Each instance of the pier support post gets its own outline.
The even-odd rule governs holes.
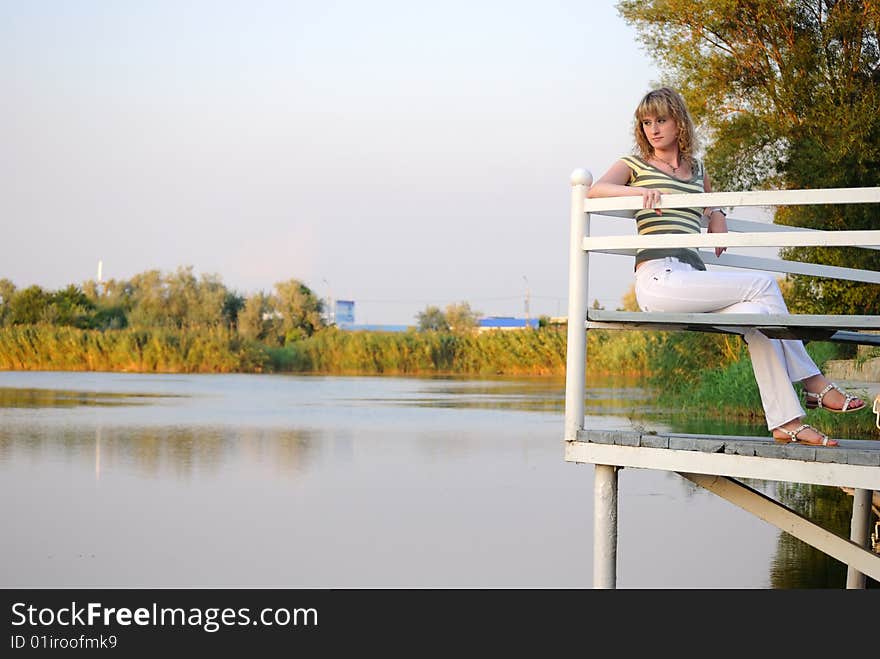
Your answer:
[[[871,505],[873,494],[872,490],[855,488],[853,495],[853,509],[851,523],[850,539],[859,546],[867,548],[870,535]],[[847,566],[846,589],[862,589],[866,587],[866,576],[851,566]]]
[[[593,588],[598,589],[616,589],[617,552],[618,476],[618,468],[614,466],[596,464],[595,468],[594,481],[594,545],[593,568]]]

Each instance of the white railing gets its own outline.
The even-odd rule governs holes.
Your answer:
[[[631,217],[634,211],[642,208],[642,198],[636,196],[586,199],[593,176],[585,169],[572,172],[566,389],[565,440],[574,440],[583,427],[586,362],[586,332],[588,325],[588,285],[589,253],[594,252],[633,256],[637,249],[678,247],[703,248],[700,253],[707,265],[817,276],[880,284],[880,273],[870,271],[724,253],[716,258],[714,247],[742,247],[853,246],[874,249],[880,248],[880,230],[854,231],[818,231],[728,218],[729,233],[710,233],[642,236],[638,235],[590,236],[590,214]],[[831,189],[729,192],[663,195],[660,208],[745,207],[880,203],[880,188],[835,188]],[[686,321],[683,314],[639,313],[637,322],[633,314],[595,313],[600,321],[592,325],[640,328],[649,323],[668,328]],[[724,325],[763,326],[770,320],[779,325],[785,318],[738,313],[735,319],[727,313]],[[840,326],[849,329],[880,329],[880,317],[872,316],[837,317]],[[687,314],[687,319],[710,328],[717,321],[716,314]],[[788,318],[795,327],[816,323],[819,316],[792,316]]]
[[[640,248],[673,247],[708,248],[700,253],[707,265],[752,269],[835,278],[880,284],[880,273],[855,269],[729,254],[715,257],[713,247],[856,246],[875,250],[880,244],[880,231],[818,231],[728,218],[729,233],[643,236],[631,235],[590,237],[590,214],[629,216],[642,207],[642,197],[585,199],[593,177],[584,169],[572,173],[565,419],[566,460],[594,463],[594,514],[593,583],[596,588],[616,588],[617,522],[617,470],[620,465],[673,470],[848,564],[847,587],[864,587],[864,574],[880,575],[877,558],[860,548],[866,544],[856,530],[867,527],[870,511],[863,503],[880,482],[876,466],[862,467],[855,463],[832,469],[822,461],[782,467],[783,460],[741,457],[734,455],[665,450],[638,442],[622,446],[604,446],[578,441],[580,433],[585,435],[586,335],[588,327],[609,327],[617,329],[694,329],[717,332],[753,326],[769,336],[784,338],[786,332],[814,338],[828,338],[856,343],[880,344],[880,336],[840,330],[880,329],[880,317],[799,315],[629,313],[587,309],[589,254],[593,252],[632,255]],[[860,478],[855,492],[850,543],[804,521],[797,515],[727,477],[764,478],[831,484],[851,483]],[[880,188],[726,192],[662,196],[661,208],[786,206],[793,205],[880,203]],[[837,539],[839,545],[826,544],[827,538]]]

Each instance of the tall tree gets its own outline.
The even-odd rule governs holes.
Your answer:
[[[246,299],[243,309],[237,315],[237,327],[239,335],[244,338],[256,340],[264,340],[268,336],[271,326],[271,321],[270,297],[263,292],[257,292]]]
[[[16,286],[12,281],[6,278],[0,279],[0,325],[5,325],[10,314],[10,303],[16,291]]]
[[[52,308],[53,322],[58,325],[70,325],[81,328],[90,327],[92,314],[95,309],[95,304],[76,286],[72,284],[51,294],[49,298],[49,303]]]
[[[479,319],[483,312],[473,310],[468,302],[463,302],[457,303],[451,303],[446,306],[444,314],[445,318],[450,330],[463,333],[470,332],[477,328],[479,324]]]
[[[880,2],[874,0],[623,0],[616,6],[626,21],[636,26],[640,39],[661,67],[666,81],[682,93],[707,139],[706,163],[717,189],[855,187],[876,187],[880,181]],[[793,311],[880,314],[880,286],[792,275]],[[873,205],[783,207],[776,212],[776,223],[826,229],[880,229],[880,209]],[[788,259],[876,270],[880,269],[880,252],[855,248],[785,248],[781,254]]]
[[[161,272],[154,269],[137,274],[131,279],[126,288],[130,291],[128,295],[131,307],[128,317],[129,322],[132,327],[167,327],[172,326],[179,327],[179,323],[171,316],[168,304],[166,284]]]
[[[50,307],[51,294],[38,285],[33,285],[15,292],[8,304],[9,324],[36,324],[42,322],[52,322],[54,314]]]
[[[281,328],[285,343],[310,336],[324,325],[322,316],[323,304],[309,287],[297,279],[292,279],[275,284],[276,294],[272,297],[272,302],[275,309],[281,316]]]
[[[417,329],[419,332],[430,331],[448,331],[450,328],[446,315],[436,306],[430,305],[416,315],[417,323]]]
[[[104,330],[124,328],[128,326],[128,315],[133,307],[131,298],[132,288],[128,281],[112,279],[103,282],[92,280],[85,281],[82,286],[83,294],[91,301],[95,308],[91,320],[91,328]]]

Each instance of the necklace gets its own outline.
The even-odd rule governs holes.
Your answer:
[[[674,166],[669,162],[659,157],[655,152],[654,157],[655,159],[667,165],[671,170],[672,174],[676,174],[681,165],[677,166]]]

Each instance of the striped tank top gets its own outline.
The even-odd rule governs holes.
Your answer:
[[[703,168],[701,161],[694,161],[692,175],[689,180],[679,180],[649,164],[637,156],[625,156],[620,159],[630,168],[631,174],[628,185],[636,187],[645,187],[659,190],[663,194],[700,193],[704,192]],[[635,218],[639,235],[677,234],[700,234],[702,208],[664,209],[661,216],[653,209],[640,209],[635,212]],[[706,270],[706,266],[696,249],[686,248],[663,248],[659,249],[641,249],[636,252],[635,266],[649,260],[667,257],[675,257],[699,270]]]

